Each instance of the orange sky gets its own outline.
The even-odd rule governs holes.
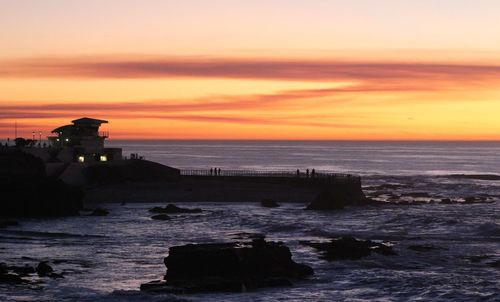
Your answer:
[[[0,137],[14,137],[14,122],[18,123],[18,133],[29,138],[34,131],[41,131],[46,135],[54,128],[82,116],[107,119],[111,122],[105,126],[112,138],[169,139],[363,139],[499,140],[500,136],[500,30],[497,24],[500,2],[487,0],[470,1],[460,0],[421,1],[391,0],[369,1],[254,1],[247,3],[240,1],[182,1],[149,1],[145,4],[137,1],[16,1],[6,0],[0,13]]]

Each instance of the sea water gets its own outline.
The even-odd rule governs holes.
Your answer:
[[[333,212],[303,211],[305,203],[283,203],[282,207],[273,209],[263,208],[257,203],[194,203],[177,205],[203,208],[203,213],[174,215],[171,221],[152,221],[148,209],[159,204],[109,204],[110,215],[105,217],[86,216],[51,219],[23,219],[19,225],[0,229],[0,262],[35,265],[41,260],[49,260],[55,271],[64,273],[64,279],[32,278],[33,284],[17,286],[0,285],[0,301],[374,301],[406,301],[410,300],[435,301],[498,301],[500,286],[500,179],[476,177],[481,174],[500,175],[500,142],[353,142],[163,141],[114,141],[108,145],[124,147],[124,154],[137,153],[147,159],[183,169],[208,169],[212,168],[292,171],[310,169],[333,172],[348,172],[362,175],[363,186],[368,194],[381,185],[391,184],[391,194],[428,193],[428,201],[449,198],[459,200],[469,196],[487,196],[490,203],[470,204],[442,204],[438,202],[415,205],[387,205],[372,207],[355,207]],[[268,240],[283,241],[291,250],[294,260],[312,266],[315,271],[314,276],[293,286],[259,290],[247,293],[178,295],[145,293],[138,290],[141,283],[163,278],[166,269],[163,263],[169,247],[182,244],[232,241],[241,232],[265,234]],[[398,256],[373,255],[359,260],[327,262],[313,249],[299,243],[303,240],[320,240],[346,235],[392,244]],[[413,245],[432,246],[430,251],[417,251],[407,248]]]

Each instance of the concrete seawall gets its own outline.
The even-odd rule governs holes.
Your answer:
[[[182,175],[177,182],[132,182],[124,184],[107,184],[91,185],[87,187],[85,201],[90,203],[113,202],[259,202],[264,199],[270,199],[280,202],[301,202],[308,203],[313,201],[325,190],[332,192],[335,198],[345,204],[355,204],[360,202],[365,198],[361,188],[361,182],[358,177],[340,178],[310,178],[269,176],[212,176]]]

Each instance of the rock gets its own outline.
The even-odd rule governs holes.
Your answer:
[[[93,210],[92,213],[89,214],[89,216],[107,216],[109,213],[109,211],[105,209],[101,208],[97,208]]]
[[[172,204],[168,204],[165,208],[166,213],[172,214],[183,213],[201,213],[202,211],[201,209],[197,208],[191,209],[178,207]]]
[[[53,269],[50,265],[49,266],[47,261],[42,261],[37,265],[36,270],[37,274],[41,277],[45,277],[51,275],[49,274],[53,273]]]
[[[167,272],[165,278],[166,282],[154,282],[141,285],[141,290],[145,290],[192,293],[197,292],[238,292],[265,287],[280,286],[289,286],[293,280],[304,278],[313,274],[313,270],[308,266],[294,262],[291,257],[290,249],[280,243],[266,241],[261,238],[248,243],[235,242],[229,243],[193,244],[171,247],[169,251],[169,256],[165,258],[164,262],[167,268]]]
[[[36,272],[34,267],[33,267],[29,265],[24,265],[26,266],[13,266],[9,268],[15,273],[22,277],[25,276],[27,276]]]
[[[155,207],[148,210],[148,211],[152,213],[165,213],[165,208],[161,207]]]
[[[0,213],[6,217],[47,217],[79,215],[79,211],[82,207],[83,197],[83,192],[80,188],[69,185],[59,180],[47,176],[44,163],[41,159],[15,148],[0,148],[0,192],[2,192],[2,202],[0,202]]]
[[[26,282],[28,282],[19,276],[15,274],[7,273],[0,273],[0,284],[20,284]]]
[[[373,252],[388,256],[391,255],[397,255],[397,253],[393,251],[392,247],[384,244],[378,243],[368,240],[359,240],[352,237],[342,237],[337,239],[333,239],[329,242],[318,242],[302,241],[301,243],[316,249],[322,253],[324,258],[329,261],[340,260],[356,260],[368,256]]]
[[[443,204],[451,204],[456,202],[454,201],[453,201],[449,198],[444,198],[442,199],[441,199],[440,203]]]
[[[153,215],[151,218],[154,220],[162,220],[164,221],[172,219],[167,215],[165,214],[159,214],[157,215]]]
[[[197,208],[191,209],[178,207],[172,204],[168,204],[165,208],[159,207],[155,207],[149,210],[150,212],[155,213],[178,214],[183,213],[201,213],[202,211],[201,209]]]
[[[280,204],[277,202],[271,199],[263,199],[261,202],[261,206],[264,207],[273,208],[280,207]]]

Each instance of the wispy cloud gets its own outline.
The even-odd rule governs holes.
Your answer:
[[[450,81],[475,80],[500,76],[500,65],[460,64],[377,62],[350,62],[335,60],[305,60],[253,59],[182,57],[137,57],[121,58],[117,59],[100,57],[91,58],[87,57],[79,57],[70,59],[44,58],[1,62],[0,77],[51,77],[74,78],[182,78],[186,77],[199,78],[219,78],[273,80],[328,81],[337,80],[358,80],[363,81],[384,80],[389,81],[410,79]]]

